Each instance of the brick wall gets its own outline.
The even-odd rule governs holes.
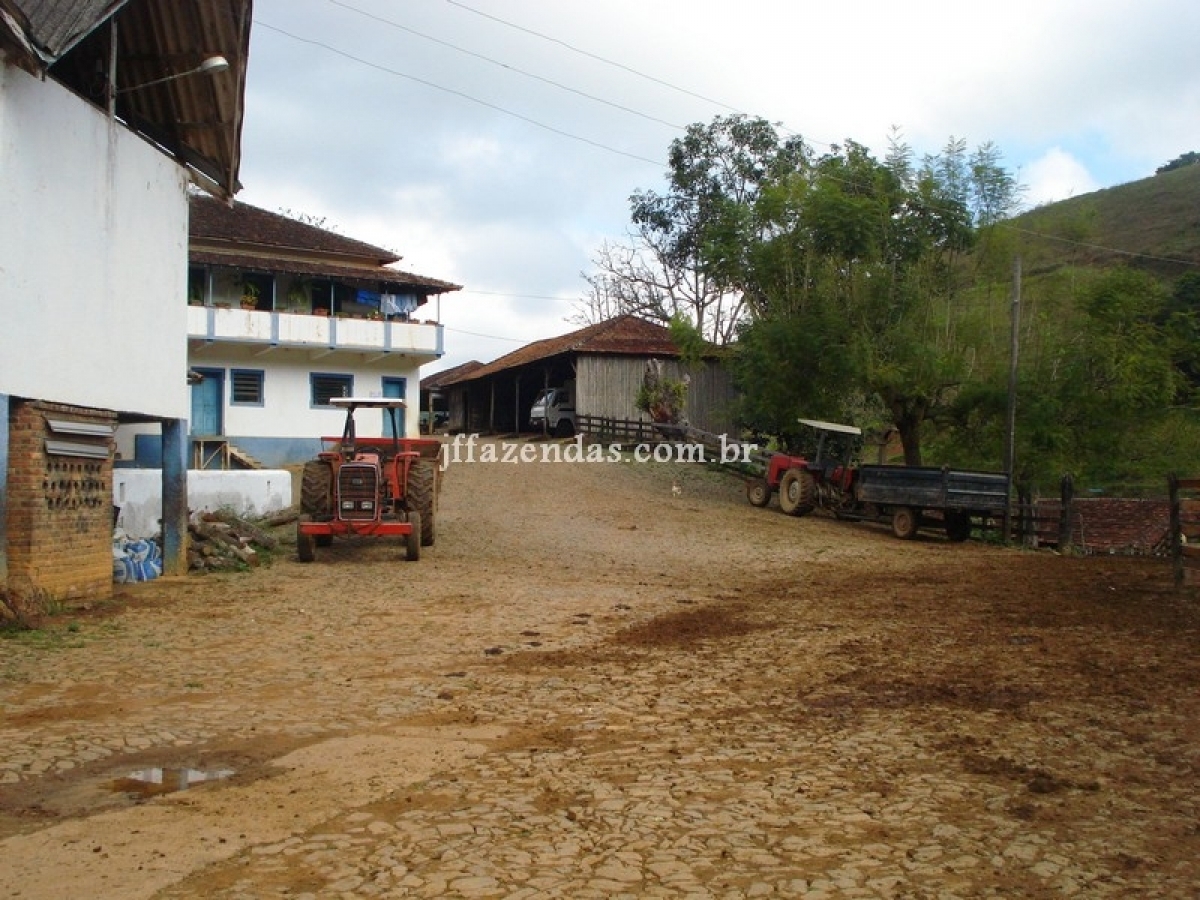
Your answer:
[[[1077,551],[1106,554],[1111,553],[1147,555],[1164,553],[1169,546],[1169,501],[1156,499],[1076,498],[1073,502],[1072,543]],[[1037,503],[1039,544],[1054,545],[1058,541],[1057,524],[1062,504],[1056,500],[1044,500]]]
[[[116,415],[110,412],[14,398],[10,410],[7,529],[8,547],[8,592],[15,605],[29,609],[47,602],[105,598],[112,595],[112,443],[109,439],[106,460],[47,453],[47,438],[62,437],[51,433],[47,420],[116,426]]]

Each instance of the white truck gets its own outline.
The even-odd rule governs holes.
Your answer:
[[[543,431],[562,437],[568,437],[574,434],[576,429],[574,398],[574,381],[568,381],[562,386],[545,389],[538,394],[530,410],[530,425],[534,430]]]

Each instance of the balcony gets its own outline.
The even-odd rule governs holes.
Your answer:
[[[343,351],[362,353],[393,354],[434,359],[444,354],[443,326],[439,324],[320,316],[309,314],[265,311],[203,306],[188,306],[188,341],[195,347],[205,344],[224,343],[260,346],[265,349],[274,348],[306,349],[321,355]]]

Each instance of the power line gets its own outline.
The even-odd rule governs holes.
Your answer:
[[[444,330],[459,334],[488,339],[504,341],[521,344],[529,343],[528,339],[519,339],[501,336],[485,334],[451,327],[446,325],[442,325]]]
[[[300,42],[319,47],[355,62],[459,97],[561,136],[619,155],[658,166],[662,163],[555,127],[460,91],[364,59],[320,41],[299,36],[273,25],[256,19],[255,24]],[[679,130],[684,130],[678,125],[587,93],[420,32],[396,22],[365,11],[339,0],[326,0],[331,4],[524,76],[633,115]],[[445,0],[450,4],[478,16],[560,46],[570,51],[629,73],[678,92],[742,115],[750,115],[733,106],[652,76],[626,65],[582,49],[560,39],[525,27],[474,8],[456,0]],[[1074,240],[1020,227],[1001,220],[996,226],[1029,236],[1119,255],[1192,267],[1200,267],[1200,263]],[[838,145],[806,137],[807,142],[833,147]],[[534,299],[556,299],[560,298],[497,294],[497,296],[528,296]],[[849,182],[830,174],[825,175],[833,180]],[[781,129],[799,135],[780,123]]]
[[[495,22],[504,26],[561,46],[575,53],[618,69],[678,92],[734,112],[742,112],[734,107],[642,72],[618,62],[582,49],[558,38],[544,34],[474,8],[456,0],[446,0],[450,4],[473,14]]]
[[[326,0],[326,2],[399,30],[530,79],[535,80],[581,97],[671,128],[678,131],[684,131],[686,126],[676,124],[655,116],[583,91],[518,67],[459,46],[445,40],[429,35],[390,19],[371,13],[339,0]]]
[[[586,144],[605,151],[656,166],[663,166],[662,161],[650,159],[555,127],[471,95],[359,57],[321,41],[300,36],[258,19],[253,19],[254,25],[281,34],[298,42],[318,47],[347,59],[393,76],[403,78],[446,93],[451,94],[560,136]]]
[[[1137,251],[1133,251],[1076,240],[1020,227],[1009,222],[997,222],[997,226],[1022,234],[1083,248],[1151,261],[1170,263],[1190,267],[1200,267],[1200,262],[1171,257],[1161,256]]]

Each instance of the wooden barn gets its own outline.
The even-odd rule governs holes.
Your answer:
[[[450,418],[447,385],[483,367],[484,363],[474,360],[422,378],[420,384],[420,431],[425,434],[445,431]]]
[[[736,393],[716,350],[698,366],[685,369],[667,328],[627,314],[558,337],[533,342],[488,364],[442,382],[440,388],[446,394],[451,432],[490,433],[518,433],[530,430],[529,411],[540,391],[574,382],[576,414],[581,415],[650,421],[634,406],[648,359],[661,360],[665,377],[680,378],[686,372],[690,379],[686,410],[692,426],[716,433],[733,433]]]

